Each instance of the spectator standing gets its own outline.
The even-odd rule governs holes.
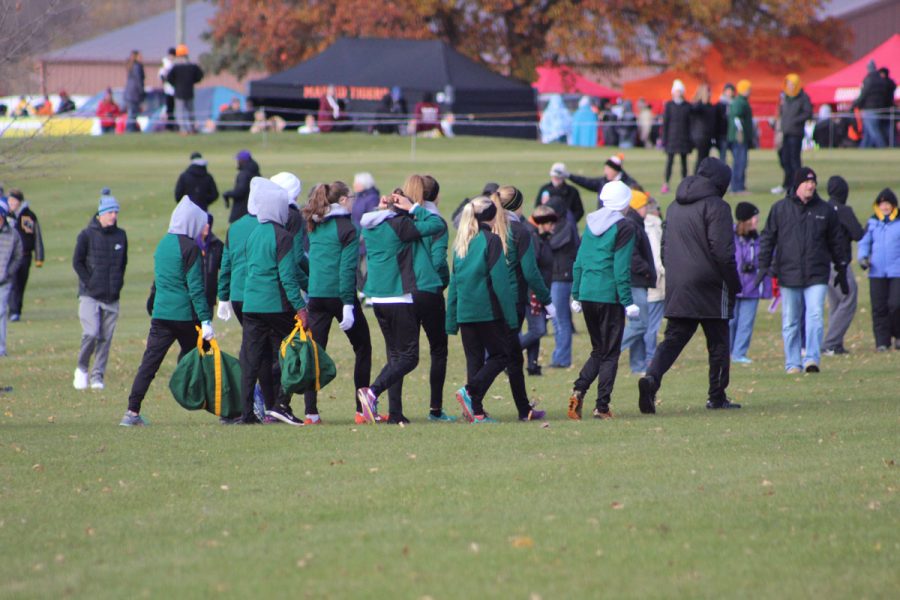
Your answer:
[[[815,172],[807,167],[802,167],[796,172],[791,195],[775,203],[770,211],[760,241],[759,270],[754,281],[754,288],[769,274],[777,277],[782,299],[782,329],[785,357],[785,369],[788,374],[820,372],[819,366],[824,324],[824,302],[832,271],[831,262],[837,274],[834,280],[844,294],[849,294],[847,267],[849,257],[836,211],[818,196],[816,189],[817,181]],[[800,321],[805,306],[805,340],[800,340]],[[805,358],[801,358],[801,346],[806,350]]]
[[[802,88],[799,76],[794,73],[786,75],[784,82],[784,89],[780,98],[779,115],[782,135],[781,156],[781,162],[784,172],[783,187],[772,189],[773,194],[782,194],[790,185],[796,172],[802,165],[801,160],[802,142],[805,135],[805,123],[812,118],[812,104],[809,97]]]
[[[329,85],[326,89],[326,93],[319,99],[318,112],[317,114],[319,131],[323,133],[331,132],[334,128],[334,123],[340,120],[342,116],[340,102],[336,96],[335,86]]]
[[[657,348],[658,334],[664,314],[665,294],[665,271],[662,261],[661,249],[663,230],[663,223],[659,203],[654,199],[650,198],[648,202],[648,211],[644,218],[644,228],[651,247],[656,275],[656,286],[647,289],[647,330],[643,338],[644,372],[652,360]],[[633,353],[639,344],[635,344],[631,347]],[[632,190],[633,197],[640,192]]]
[[[652,133],[654,125],[654,116],[651,108],[642,97],[638,102],[637,124],[638,126],[638,139],[641,146],[647,148],[652,148],[654,144],[652,137]]]
[[[662,140],[667,156],[662,193],[668,193],[674,156],[679,155],[681,162],[681,175],[683,180],[687,175],[687,154],[691,152],[690,118],[692,108],[685,100],[685,87],[681,79],[676,79],[673,83],[671,91],[672,99],[666,103],[664,107],[662,127]]]
[[[709,384],[707,409],[740,408],[740,404],[730,402],[726,395],[730,374],[728,321],[733,315],[735,295],[739,287],[739,279],[736,267],[731,210],[723,198],[731,178],[730,169],[720,160],[710,157],[701,164],[697,175],[686,178],[677,189],[675,201],[668,209],[662,252],[667,278],[665,315],[668,321],[663,342],[659,346],[645,376],[639,380],[639,408],[642,413],[656,413],[655,396],[665,375],[700,325],[704,330],[709,356]]]
[[[539,190],[534,205],[538,206],[544,204],[551,206],[560,218],[564,217],[573,225],[580,221],[584,215],[584,208],[578,190],[566,183],[569,173],[564,163],[559,162],[553,164],[550,170],[551,181],[543,185]]]
[[[709,156],[711,147],[716,134],[717,107],[710,102],[710,92],[708,84],[700,84],[697,89],[691,106],[690,119],[690,136],[693,147],[697,149],[697,156],[694,171],[696,173],[702,160]]]
[[[0,358],[7,356],[6,345],[8,301],[15,272],[24,258],[24,253],[21,239],[16,229],[6,220],[9,213],[9,207],[6,199],[0,197]]]
[[[355,199],[352,204],[351,215],[351,222],[357,229],[361,231],[361,219],[364,214],[373,210],[377,209],[380,197],[380,192],[377,187],[373,176],[367,172],[361,172],[354,175],[353,188]],[[356,278],[357,291],[361,294],[365,284],[367,271],[365,242],[360,235],[359,246],[359,260]]]
[[[414,117],[412,133],[420,133],[432,131],[440,132],[440,122],[441,118],[440,111],[440,107],[434,100],[434,96],[431,92],[426,92],[423,97],[422,101],[416,104],[414,108]]]
[[[900,222],[897,197],[890,188],[886,188],[877,195],[874,205],[874,214],[868,221],[866,233],[859,245],[859,262],[863,269],[869,269],[869,276],[873,326],[877,352],[889,351],[893,337],[895,351],[900,349]]]
[[[572,117],[568,109],[566,108],[561,95],[555,94],[550,96],[548,103],[542,114],[539,122],[539,126],[541,137],[541,142],[545,144],[556,143],[566,143],[571,134],[572,126]]]
[[[11,189],[8,196],[9,214],[14,220],[14,225],[22,240],[24,256],[15,274],[9,300],[9,320],[15,322],[20,320],[23,307],[25,291],[29,277],[32,260],[37,268],[42,268],[44,261],[44,248],[41,230],[37,217],[28,204],[22,191],[18,189]]]
[[[570,299],[573,283],[573,269],[579,245],[578,231],[576,225],[560,216],[548,241],[553,257],[553,264],[550,290],[552,303],[556,309],[556,316],[552,320],[554,328],[555,346],[552,354],[550,368],[568,368],[572,361],[572,341],[573,329]],[[546,206],[552,208],[556,214],[566,214],[557,210],[557,205],[548,202]]]
[[[858,286],[849,261],[847,267],[847,280],[849,293],[845,294],[837,287],[829,286],[827,294],[829,309],[829,322],[823,345],[823,353],[830,356],[850,353],[844,346],[844,337],[854,317],[857,308]],[[853,256],[851,244],[855,241],[859,243],[865,232],[851,207],[847,205],[849,189],[847,182],[841,176],[833,176],[828,180],[827,189],[829,196],[828,202],[836,212],[841,227],[843,231],[842,254],[848,258]],[[833,271],[831,276],[836,277],[837,273]]]
[[[85,390],[89,385],[93,389],[103,389],[108,358],[113,336],[119,315],[119,300],[128,260],[128,246],[126,232],[118,226],[119,204],[108,188],[104,188],[101,193],[97,212],[86,227],[78,235],[73,255],[72,264],[79,281],[78,299],[79,305],[78,313],[82,328],[81,344],[72,386],[77,390]],[[89,366],[93,355],[94,361],[93,369]]]
[[[104,96],[98,104],[96,115],[98,117],[102,134],[110,133],[114,133],[115,129],[116,120],[121,113],[121,110],[114,100],[112,90],[108,88]]]
[[[76,110],[76,106],[74,102],[65,90],[61,90],[59,93],[59,98],[60,98],[58,107],[55,114],[63,114],[75,111]]]
[[[547,206],[539,206],[534,209],[530,218],[525,224],[531,234],[536,262],[544,282],[548,289],[552,286],[553,254],[548,242],[557,221],[557,216],[553,209]],[[529,289],[529,305],[526,310],[525,317],[528,327],[528,332],[520,334],[520,346],[526,351],[527,359],[527,371],[529,375],[536,376],[542,375],[541,367],[538,363],[540,348],[540,340],[547,333],[546,321],[549,317],[543,304],[539,302],[533,291]]]
[[[771,278],[767,277],[757,284],[755,278],[759,270],[759,235],[757,231],[759,209],[749,202],[739,202],[735,209],[736,224],[734,237],[737,267],[740,279],[740,288],[737,294],[733,317],[730,322],[730,336],[731,358],[732,363],[749,364],[753,362],[747,355],[752,336],[758,305],[760,299],[771,298],[772,294]]]
[[[882,102],[884,113],[880,122],[882,129],[882,136],[886,146],[891,147],[896,146],[896,139],[891,137],[891,131],[895,128],[894,101],[897,84],[889,75],[889,69],[886,67],[880,67],[879,72],[882,79],[882,91],[883,95]]]
[[[852,108],[861,110],[863,123],[863,136],[860,146],[862,148],[885,148],[886,142],[883,136],[883,130],[879,121],[881,116],[880,112],[885,105],[887,83],[880,75],[873,60],[867,64],[867,73],[863,80],[859,95],[853,103]]]
[[[752,111],[748,100],[751,93],[751,82],[745,79],[738,82],[736,90],[737,94],[729,105],[728,116],[728,140],[733,159],[731,190],[733,194],[745,194],[749,193],[746,188],[746,174],[749,150],[754,144],[754,127]]]
[[[728,114],[730,105],[736,93],[735,86],[730,83],[726,83],[716,105],[716,115],[715,144],[720,158],[723,162],[727,162],[729,121]]]
[[[212,214],[208,212],[208,223],[201,234],[202,244],[202,251],[204,274],[204,287],[208,305],[211,308],[216,305],[216,301],[218,282],[218,275],[221,267],[224,251],[224,243],[214,234],[213,229],[214,218]]]
[[[137,122],[137,118],[141,111],[141,106],[146,96],[145,87],[145,76],[141,53],[137,50],[133,50],[130,55],[127,62],[127,77],[124,92],[124,99],[126,106],[128,118],[126,126],[126,131],[139,133],[140,129]]]
[[[250,183],[253,178],[260,176],[260,168],[248,150],[240,150],[235,157],[237,164],[237,172],[234,187],[222,195],[227,208],[231,204],[231,210],[229,218],[229,223],[235,222],[247,213],[247,205],[250,192]]]
[[[625,157],[623,153],[617,153],[607,159],[603,167],[603,176],[597,178],[593,178],[567,173],[568,179],[575,184],[597,193],[598,195],[597,207],[600,208],[602,204],[599,199],[599,195],[605,184],[611,181],[621,181],[634,190],[642,190],[640,184],[625,171],[623,165]]]
[[[186,195],[204,211],[208,211],[209,205],[215,201],[219,195],[218,189],[214,179],[207,169],[207,162],[200,153],[195,151],[190,156],[190,164],[179,176],[174,189],[174,197],[176,204]]]
[[[200,67],[190,61],[188,47],[180,43],[176,48],[176,60],[166,77],[166,81],[172,85],[174,89],[176,112],[181,135],[195,134],[197,130],[195,119],[194,92],[195,85],[203,79],[204,73]]]
[[[177,130],[177,124],[175,118],[175,89],[173,85],[166,80],[175,63],[176,55],[176,48],[170,47],[167,52],[166,56],[162,57],[162,63],[158,75],[163,87],[165,99],[166,121],[166,130]]]
[[[578,108],[573,116],[572,135],[569,141],[570,145],[585,147],[595,147],[597,144],[597,136],[598,118],[589,96],[583,96],[579,101]]]

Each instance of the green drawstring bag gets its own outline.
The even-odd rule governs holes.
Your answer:
[[[239,361],[234,357],[221,352],[215,339],[209,341],[209,349],[205,350],[202,335],[198,335],[197,348],[190,351],[179,362],[169,382],[169,387],[175,399],[180,405],[189,410],[199,410],[204,409],[217,416],[234,419],[242,414],[243,402],[241,395],[241,369]]]
[[[297,394],[309,391],[319,391],[336,377],[336,365],[323,349],[319,347],[313,339],[310,331],[304,329],[299,321],[294,329],[281,343],[279,355],[279,363],[281,367],[281,385],[287,394]]]

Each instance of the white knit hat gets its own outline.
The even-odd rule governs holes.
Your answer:
[[[686,90],[684,83],[679,79],[675,79],[672,86],[671,91],[673,93],[678,91],[684,94]]]
[[[605,184],[600,193],[599,198],[602,202],[604,207],[614,211],[620,211],[629,205],[631,198],[631,190],[626,184],[621,181],[617,180]]]
[[[299,178],[294,174],[287,172],[281,172],[269,178],[271,181],[277,184],[288,192],[289,202],[296,205],[296,202],[302,190],[302,184]]]

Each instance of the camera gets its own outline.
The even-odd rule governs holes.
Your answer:
[[[747,273],[755,273],[757,269],[754,265],[750,263],[745,263],[747,264],[742,265],[742,272]]]

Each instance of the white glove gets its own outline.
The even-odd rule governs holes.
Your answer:
[[[571,307],[572,312],[579,313],[583,312],[582,311],[582,305],[579,301],[575,300],[572,300],[570,304],[570,309]]]
[[[355,321],[354,312],[354,305],[343,305],[342,319],[339,324],[340,329],[343,331],[347,331],[353,327]]]
[[[224,321],[228,321],[232,316],[233,312],[232,305],[230,301],[223,301],[219,300],[217,307],[217,311],[216,313],[218,318]]]
[[[209,341],[216,337],[212,326],[211,321],[204,321],[201,325],[202,336],[205,341]]]
[[[547,319],[554,319],[557,315],[557,311],[555,306],[551,303],[544,306],[546,313]]]
[[[640,314],[640,308],[637,304],[633,304],[626,307],[625,311],[626,313],[626,317],[630,320],[635,320],[639,318]]]

